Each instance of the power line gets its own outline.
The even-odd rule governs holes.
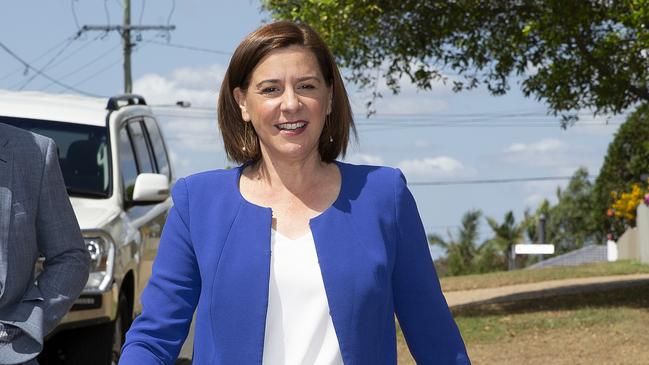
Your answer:
[[[73,75],[95,63],[103,59],[103,57],[110,53],[121,45],[118,44],[113,47],[102,53],[87,63],[81,66],[76,68],[64,75],[58,77],[59,81],[65,79],[72,75]],[[54,84],[53,82],[40,89],[45,90]],[[118,61],[122,60],[120,58]],[[111,66],[115,65],[113,63]]]
[[[89,41],[87,41],[83,44],[77,48],[72,51],[64,57],[60,59],[56,62],[50,66],[45,66],[40,68],[43,72],[47,67],[51,70],[57,67],[80,52],[86,48],[91,44],[96,41],[101,37],[99,35],[93,39]],[[17,87],[22,81],[16,83],[9,87],[11,89]],[[35,74],[32,78],[32,79],[39,75]],[[73,40],[79,37],[73,37],[72,36]]]
[[[65,43],[69,41],[70,38],[75,37],[74,36],[70,37],[67,37],[63,40],[50,48],[29,62],[34,63],[53,51],[58,48]],[[21,67],[15,69],[0,77],[0,81],[2,81],[13,75],[17,72],[24,69],[25,68]]]
[[[62,64],[64,62],[71,58],[86,48],[94,42],[102,38],[103,41],[103,38],[108,34],[106,33],[102,35],[99,35],[89,41],[88,41],[76,49],[71,52],[65,57],[60,60],[51,67],[51,68],[55,68]]]
[[[74,39],[75,38],[71,38],[66,45],[55,54],[41,69],[43,71],[47,69],[52,63],[53,62],[73,43]],[[33,80],[38,76],[38,74],[34,74],[20,86],[18,90],[22,90]]]
[[[103,73],[119,64],[121,61],[121,57],[114,62],[104,67],[87,77],[75,83],[73,86],[77,86],[97,77],[98,76]]]
[[[170,26],[170,23],[173,15],[175,11],[176,1],[174,0],[172,0],[172,4],[170,12],[167,19],[167,26]],[[167,32],[167,39],[170,39],[170,34],[171,33]]]
[[[467,129],[472,128],[562,128],[560,124],[556,123],[552,124],[540,124],[510,123],[508,124],[463,124],[461,125],[447,124],[425,125],[404,127],[404,129],[411,128],[429,128],[433,127],[442,128],[463,128]],[[568,128],[604,127],[621,125],[623,123],[610,123],[606,124],[582,122],[571,126]],[[365,129],[363,133],[384,132],[394,131],[395,126],[389,127],[386,126],[385,128]]]
[[[363,130],[364,133],[371,132],[392,131],[396,128],[422,128],[437,127],[441,128],[445,127],[458,128],[482,128],[486,127],[503,128],[530,128],[534,127],[551,128],[556,128],[560,126],[554,118],[544,115],[545,119],[529,119],[521,118],[518,116],[536,117],[540,116],[538,112],[521,113],[514,111],[502,111],[490,113],[448,113],[432,115],[428,113],[412,113],[407,116],[418,116],[427,119],[421,119],[417,121],[405,121],[378,119],[369,120],[363,119],[355,123],[356,127]],[[598,127],[617,126],[623,124],[616,122],[591,122],[581,121],[570,127]],[[216,108],[212,107],[193,106],[186,110],[203,111],[216,113]],[[472,115],[482,115],[482,118],[467,118]],[[199,116],[191,116],[194,118],[202,118]],[[391,114],[397,117],[401,114]],[[510,119],[500,122],[498,122],[504,119]],[[464,118],[466,119],[453,119],[455,118]],[[149,42],[160,44],[154,41]]]
[[[175,26],[169,25],[165,26],[155,25],[131,25],[131,0],[125,0],[123,10],[124,8],[124,21],[123,25],[85,25],[79,29],[78,34],[81,34],[90,31],[105,31],[103,32],[116,31],[122,35],[124,53],[123,51],[124,59],[123,65],[124,67],[124,93],[132,93],[132,85],[131,52],[134,44],[131,41],[131,31],[138,32],[151,30],[168,31],[175,30]]]
[[[548,176],[544,177],[538,177],[516,178],[492,179],[461,180],[437,181],[428,181],[408,182],[408,185],[413,186],[434,186],[457,185],[471,185],[494,184],[522,182],[539,181],[552,181],[569,180],[573,178],[572,176]],[[594,176],[588,176],[588,179],[594,179]]]
[[[67,89],[84,95],[96,97],[106,97],[101,95],[91,93],[80,90],[68,85],[61,82],[51,77],[40,70],[35,68],[25,61],[11,50],[2,42],[0,40],[0,48],[1,48],[10,55],[24,65],[25,68],[30,69],[39,74],[45,78]]]
[[[103,73],[107,71],[121,62],[121,58],[118,58],[118,59],[102,68],[85,78],[73,84],[73,86],[77,86],[97,77],[98,76]],[[136,48],[136,51],[142,49],[146,44],[147,43],[143,43]]]
[[[109,12],[107,4],[108,0],[104,0],[104,10],[107,22],[107,24],[111,24],[111,21]],[[79,28],[80,27],[76,28],[79,29]]]
[[[70,1],[72,16],[73,14],[73,19],[75,23],[77,29],[79,29],[80,28],[76,12],[75,8],[74,3],[76,0],[72,0]]]
[[[151,40],[150,43],[169,47],[184,49],[197,51],[217,54],[226,55],[232,55],[232,53],[218,50],[204,48],[184,45],[165,42],[160,42]]]
[[[146,0],[142,0],[142,4],[139,19],[138,24],[141,25],[142,25],[142,21],[144,13],[146,2]]]

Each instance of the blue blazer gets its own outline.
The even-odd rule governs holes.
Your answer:
[[[193,313],[197,308],[193,360],[195,364],[262,364],[270,269],[271,209],[252,204],[243,198],[237,186],[243,166],[235,169],[204,172],[178,181],[173,190],[174,205],[165,224],[152,276],[142,296],[143,310],[127,334],[120,364],[173,364],[187,335]],[[310,221],[325,289],[344,364],[397,364],[394,314],[396,314],[412,354],[418,364],[470,364],[465,346],[445,300],[429,253],[426,236],[413,198],[400,171],[383,167],[358,166],[337,162],[342,176],[341,192],[332,206]]]

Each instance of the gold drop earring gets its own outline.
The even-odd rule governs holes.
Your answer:
[[[330,128],[330,116],[328,113],[325,118],[325,126],[327,131],[329,132]],[[334,140],[331,134],[329,136],[329,143],[333,143],[334,141]]]
[[[246,121],[244,121],[244,131],[243,142],[242,151],[246,152],[247,151],[247,147],[246,146],[248,143],[249,125],[250,122]]]

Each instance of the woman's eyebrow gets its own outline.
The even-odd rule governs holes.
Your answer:
[[[314,81],[321,82],[320,78],[314,75],[307,75],[297,78],[298,83],[299,82],[310,81]],[[258,88],[262,86],[263,84],[268,83],[275,84],[273,83],[278,83],[281,81],[278,79],[268,79],[260,81],[254,86]]]
[[[259,82],[255,85],[257,88],[261,87],[262,84],[267,83],[279,83],[279,79],[266,79],[268,80],[263,80]]]
[[[300,82],[301,82],[309,80],[313,80],[319,82],[321,81],[317,76],[313,75],[305,75],[307,76],[303,76],[297,79],[299,83]]]

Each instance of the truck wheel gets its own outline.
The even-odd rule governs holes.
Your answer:
[[[114,321],[90,327],[72,330],[73,335],[67,335],[63,351],[64,353],[62,364],[69,365],[117,365],[121,352],[121,347],[124,343],[126,333],[131,323],[131,318],[127,297],[122,293],[120,296],[116,319]],[[55,364],[59,362],[49,362]]]
[[[117,317],[113,323],[112,330],[111,364],[117,365],[121,354],[121,349],[124,344],[126,333],[130,327],[132,319],[132,315],[129,311],[128,301],[125,294],[121,293],[118,306]]]

